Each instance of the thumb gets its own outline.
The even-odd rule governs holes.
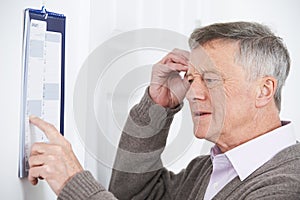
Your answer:
[[[182,102],[186,95],[186,94],[190,87],[190,84],[187,79],[181,79],[181,77],[179,76],[174,79],[173,79],[172,87],[170,88],[171,92],[177,100],[179,104]]]

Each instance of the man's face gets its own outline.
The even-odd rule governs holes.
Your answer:
[[[246,80],[246,74],[242,67],[235,63],[235,55],[238,50],[238,44],[231,42],[227,42],[216,40],[207,43],[203,46],[198,47],[191,52],[189,69],[187,75],[188,79],[191,80],[191,86],[187,94],[187,98],[189,102],[194,126],[194,135],[199,138],[204,138],[215,143],[226,143],[234,139],[235,141],[251,128],[251,121],[254,115],[255,99],[255,90],[252,84]]]

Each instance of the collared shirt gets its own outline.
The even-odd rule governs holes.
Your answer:
[[[238,176],[241,181],[245,180],[251,174],[260,167],[282,150],[296,143],[296,139],[293,128],[292,124],[289,122],[282,122],[282,126],[270,132],[253,139],[230,150],[222,154],[220,150],[216,145],[211,149],[211,158],[213,166],[213,170],[210,179],[205,195],[204,199],[206,200],[211,199],[227,184],[233,179]]]

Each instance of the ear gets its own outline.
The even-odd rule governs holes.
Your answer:
[[[273,101],[276,88],[277,88],[277,80],[273,77],[269,76],[265,76],[267,77],[264,77],[260,80],[256,94],[256,107],[258,108],[266,106],[269,102]]]

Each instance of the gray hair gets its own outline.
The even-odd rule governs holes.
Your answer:
[[[288,51],[281,38],[277,37],[267,26],[258,23],[246,22],[231,22],[229,23],[217,23],[204,27],[195,29],[189,39],[189,44],[191,49],[194,49],[201,45],[213,40],[220,39],[228,41],[238,41],[239,47],[239,51],[235,56],[235,62],[241,64],[248,74],[249,81],[254,80],[260,77],[271,76],[277,79],[277,86],[274,97],[275,102],[279,112],[281,108],[281,94],[282,88],[290,71],[290,59]]]

